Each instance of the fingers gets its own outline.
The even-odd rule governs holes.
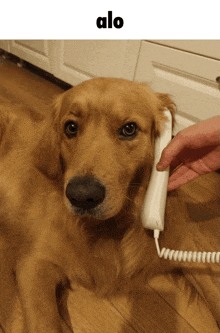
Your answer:
[[[184,165],[182,165],[169,177],[168,184],[168,188],[167,186],[168,191],[170,191],[176,189],[182,185],[183,185],[201,175],[197,173],[197,172],[191,169],[190,169]]]
[[[170,143],[163,151],[159,162],[157,166],[158,171],[164,170],[168,166],[174,163],[179,154],[183,154],[185,149],[198,149],[213,146],[219,146],[219,135],[220,117],[218,116],[188,127],[178,133],[175,137]]]
[[[168,167],[169,165],[170,167],[170,172],[172,173],[176,168],[182,164],[182,161],[177,157],[173,157],[170,163],[169,164],[169,160],[167,160],[163,157],[161,157],[161,162],[158,162],[157,166],[156,164],[156,167],[158,171],[162,171]]]
[[[172,190],[196,178],[200,175],[216,170],[220,167],[219,160],[220,162],[219,137],[219,125],[220,117],[215,117],[203,122],[190,126],[178,133],[174,139],[170,143],[163,151],[159,162],[156,167],[159,172],[165,169],[169,166],[171,171],[174,170],[168,182],[168,190]]]
[[[163,170],[168,166],[172,164],[172,167],[175,168],[182,162],[178,159],[178,155],[182,152],[186,145],[186,143],[181,139],[181,135],[177,134],[177,135],[170,143],[162,152],[160,160],[156,166],[158,171],[162,171]]]

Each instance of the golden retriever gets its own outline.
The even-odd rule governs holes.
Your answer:
[[[72,330],[62,291],[76,288],[78,284],[103,296],[116,292],[121,285],[141,274],[146,274],[153,260],[157,263],[163,260],[158,258],[152,238],[142,226],[140,218],[142,204],[150,177],[154,156],[154,140],[161,132],[165,118],[163,112],[167,107],[174,115],[174,104],[168,95],[153,92],[146,84],[127,81],[122,79],[96,78],[79,84],[59,96],[53,106],[54,110],[51,116],[42,121],[41,117],[33,117],[31,113],[18,107],[1,107],[0,184],[0,221],[1,251],[2,255],[0,276],[1,299],[0,310],[2,322],[6,321],[10,314],[14,293],[18,291],[25,320],[25,331],[32,333],[55,333],[68,332]],[[168,197],[167,214],[172,223],[177,208],[179,212],[178,218],[184,226],[185,213],[181,213],[181,204],[176,203],[177,195],[175,191]],[[173,237],[178,242],[178,228],[173,229]],[[60,316],[65,317],[65,323]]]

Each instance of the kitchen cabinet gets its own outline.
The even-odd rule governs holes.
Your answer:
[[[6,41],[0,40],[0,48],[15,55],[48,72],[60,79],[72,85],[76,85],[85,80],[98,76],[123,78],[140,82],[147,82],[152,89],[156,92],[168,93],[177,105],[176,124],[174,134],[180,130],[198,121],[206,119],[219,114],[220,106],[220,92],[216,78],[220,76],[220,40],[201,41],[173,40],[53,40],[14,40]]]
[[[205,41],[203,41],[203,55],[201,45],[195,43],[193,49],[193,43],[190,43],[186,52],[186,44],[182,46],[183,50],[177,49],[177,44],[180,48],[182,43],[176,44],[167,42],[166,45],[162,45],[156,41],[142,41],[141,48],[134,79],[141,82],[148,82],[150,87],[157,92],[169,93],[177,106],[177,124],[176,131],[182,130],[181,129],[200,120],[203,120],[220,114],[220,95],[219,86],[215,79],[220,75],[220,61],[216,57],[220,58],[220,41],[213,41],[212,48],[210,43],[210,48],[206,47]],[[195,51],[199,52],[200,49],[200,54],[194,53]],[[215,52],[217,48],[219,52]]]

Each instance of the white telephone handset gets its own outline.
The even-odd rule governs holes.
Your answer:
[[[172,136],[172,119],[171,114],[167,109],[164,113],[167,118],[167,120],[164,124],[163,130],[159,138],[156,139],[155,146],[155,151],[154,162],[153,166],[150,180],[147,191],[145,197],[142,210],[142,223],[145,228],[155,230],[155,229],[163,231],[164,227],[164,215],[166,202],[167,192],[167,186],[169,174],[169,168],[168,168],[162,172],[161,171],[157,171],[156,166],[159,161],[162,152],[164,148],[168,145],[171,140]]]
[[[185,261],[216,263],[220,263],[220,252],[199,252],[172,250],[164,248],[160,251],[159,242],[158,243],[159,235],[160,231],[164,231],[164,216],[166,203],[167,193],[167,186],[169,174],[169,167],[163,171],[157,171],[156,166],[159,161],[162,152],[164,148],[168,145],[171,140],[172,136],[172,117],[170,112],[166,109],[164,113],[168,120],[164,123],[164,127],[160,137],[157,138],[155,144],[155,153],[154,162],[152,170],[151,176],[146,194],[144,200],[141,215],[142,223],[145,228],[154,230],[154,235],[158,256],[161,258],[172,260]]]

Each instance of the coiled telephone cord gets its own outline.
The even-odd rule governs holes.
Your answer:
[[[177,261],[199,262],[206,263],[216,263],[220,264],[220,252],[207,252],[185,251],[173,250],[165,248],[160,249],[158,240],[159,236],[159,230],[154,230],[154,235],[158,256],[161,258]]]

